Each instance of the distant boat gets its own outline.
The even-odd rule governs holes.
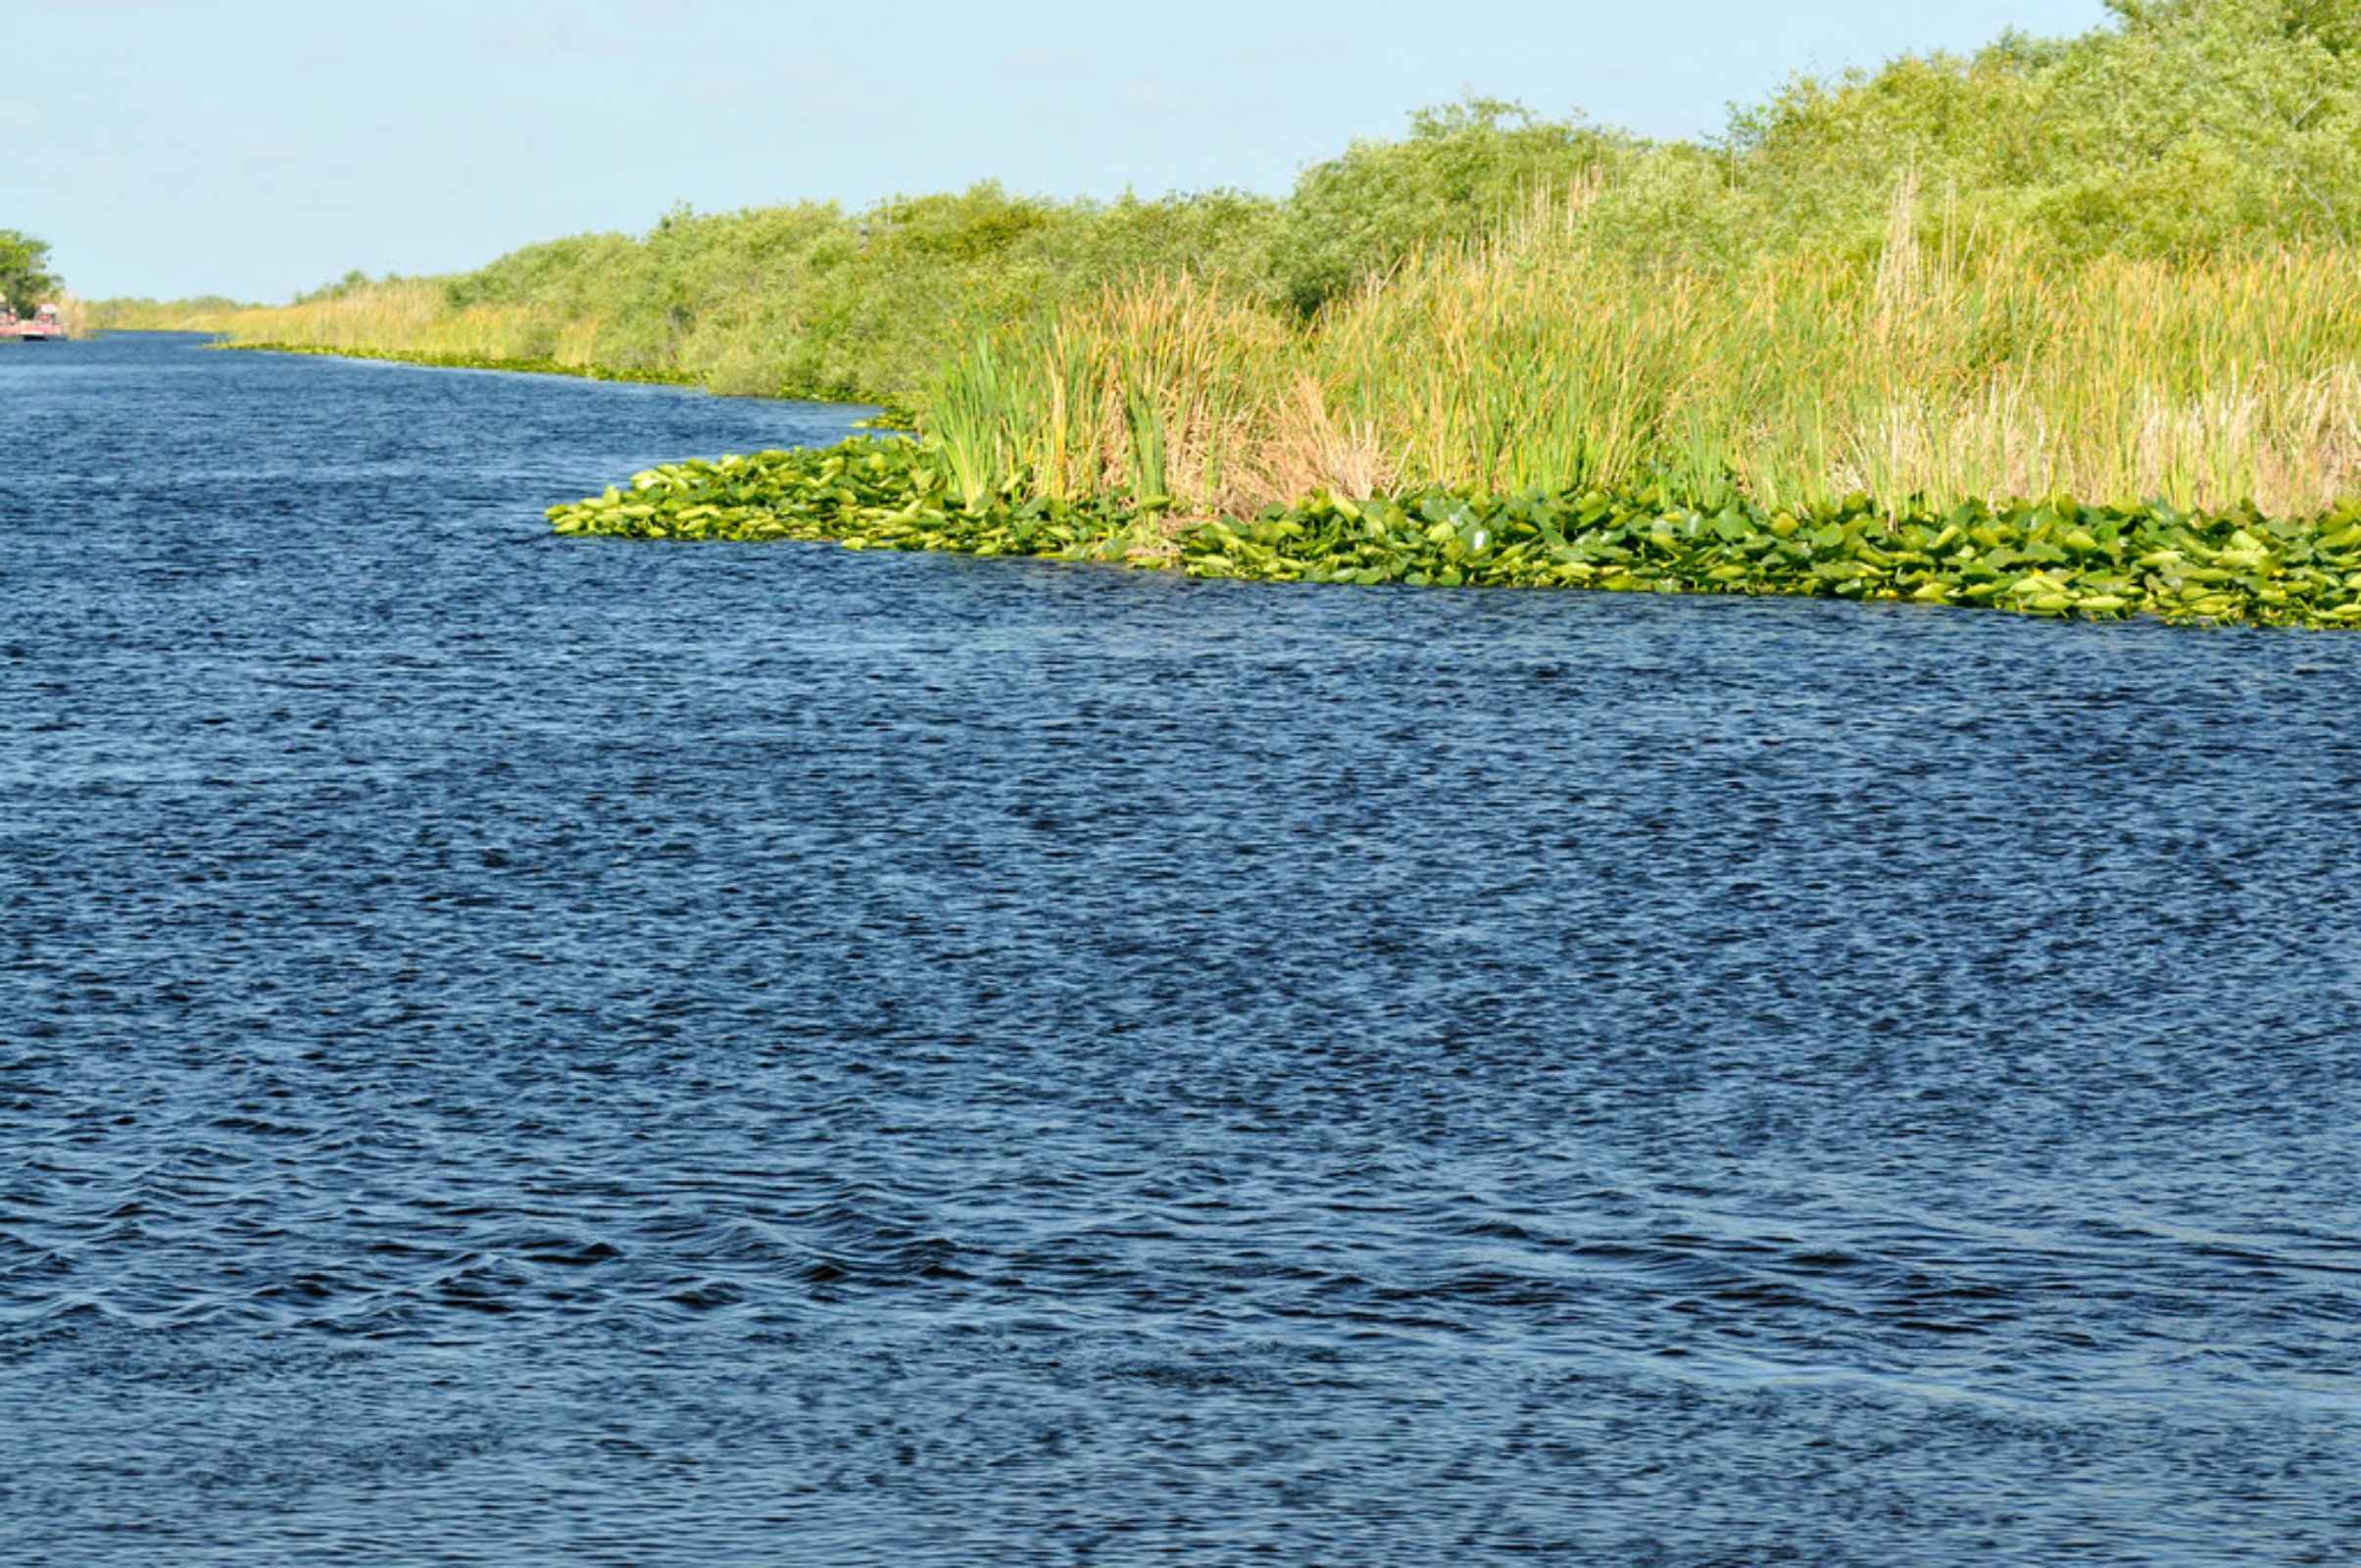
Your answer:
[[[53,305],[40,305],[30,318],[19,319],[12,311],[0,309],[0,336],[12,336],[25,342],[64,341],[71,336],[57,308]]]

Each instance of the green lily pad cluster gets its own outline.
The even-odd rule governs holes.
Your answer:
[[[667,465],[633,475],[629,490],[611,487],[602,495],[548,510],[556,532],[663,539],[830,540],[854,549],[939,550],[989,556],[1013,555],[1087,560],[1109,559],[1153,530],[1150,514],[1112,500],[1095,499],[1072,504],[996,494],[969,505],[948,495],[948,481],[929,451],[906,439],[857,437],[834,448],[765,452]]]
[[[1216,578],[1418,586],[1582,587],[1613,591],[1803,595],[1996,608],[2037,615],[2361,627],[2361,501],[2307,519],[2270,518],[2250,509],[2185,513],[2164,504],[2089,507],[2060,497],[1994,508],[1974,502],[1887,513],[1859,494],[1825,507],[1776,511],[1736,503],[1706,511],[1649,486],[1625,495],[1575,489],[1485,498],[1442,488],[1357,501],[1322,495],[1248,519],[1173,522],[1160,508],[1106,497],[1067,503],[1005,492],[960,501],[932,453],[916,442],[859,438],[836,447],[670,465],[635,475],[630,487],[550,510],[557,532],[653,538],[834,540],[847,546],[1126,562]]]
[[[2164,618],[2271,624],[2361,625],[2361,504],[2305,520],[2268,518],[2252,511],[2186,514],[2168,506],[2093,507],[2059,498],[1992,509],[1976,502],[1889,515],[1859,494],[1823,509],[1768,512],[1733,504],[1707,513],[1651,489],[1632,496],[1554,491],[1482,501],[1442,489],[1356,504],[1323,497],[1246,523],[1205,523],[1182,540],[1183,564],[1196,575],[1418,585],[1574,586],[1629,591],[1802,595],[1992,607],[2039,614],[2109,618],[2144,613]]]

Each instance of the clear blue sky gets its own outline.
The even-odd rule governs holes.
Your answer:
[[[813,197],[860,203],[996,177],[1021,193],[1105,196],[1228,186],[1275,193],[1356,135],[1397,134],[1410,110],[1475,91],[1668,138],[1717,130],[1731,102],[1757,101],[1794,71],[1829,73],[1920,49],[1974,47],[2012,25],[2032,33],[2079,33],[2103,20],[2101,0],[1833,0],[1808,8],[1741,0],[1393,5],[1386,0],[1192,0],[1153,7],[1108,0],[806,6],[740,0],[1,0],[0,222],[51,240],[59,268],[82,295],[221,293],[274,301],[354,269],[411,273],[467,269],[524,242],[596,228],[644,229],[676,201],[717,211]]]

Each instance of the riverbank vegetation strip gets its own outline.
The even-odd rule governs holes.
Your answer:
[[[992,184],[846,211],[825,202],[718,215],[675,211],[643,235],[588,234],[529,246],[462,276],[372,280],[356,271],[285,307],[106,301],[97,325],[191,325],[250,342],[680,374],[721,392],[909,400],[977,329],[1020,323],[1140,277],[1180,273],[1298,322],[1415,255],[1481,239],[1542,198],[1586,194],[1582,219],[1593,246],[1714,272],[1775,259],[1859,263],[1885,247],[1896,184],[1915,178],[1919,225],[1969,247],[2006,236],[2038,265],[2066,270],[2099,257],[2190,258],[2361,242],[2361,73],[2356,0],[2117,0],[2118,22],[2073,41],[2007,36],[1974,55],[1902,58],[1871,75],[1795,82],[1704,141],[1652,142],[1577,120],[1550,121],[1482,98],[1417,115],[1402,140],[1360,143],[1308,170],[1283,201],[1227,191],[1147,200],[1062,203],[1012,195]]]
[[[833,540],[853,549],[934,550],[1172,568],[1200,577],[1368,585],[1599,588],[1612,591],[1809,596],[2003,609],[2041,615],[2319,627],[2361,626],[2361,501],[2304,519],[2270,518],[2250,506],[2225,513],[2182,512],[2162,502],[2093,508],[2060,497],[1994,508],[1971,500],[1943,508],[1923,500],[1890,513],[1862,493],[1775,511],[1735,496],[1711,512],[1656,484],[1624,490],[1567,485],[1471,493],[1436,485],[1357,500],[1323,493],[1245,518],[1176,518],[1165,498],[1106,490],[1057,497],[1009,484],[973,495],[940,448],[862,436],[834,449],[773,452],[666,466],[550,514],[557,532],[648,539]]]
[[[1656,143],[1479,99],[1419,115],[1402,141],[1355,144],[1275,202],[1231,193],[1100,205],[1030,202],[990,186],[846,215],[828,206],[667,219],[646,237],[588,236],[526,249],[460,279],[346,281],[279,312],[234,312],[216,323],[248,342],[692,376],[715,390],[894,399],[915,412],[921,443],[830,522],[852,541],[983,548],[999,529],[1082,529],[1057,549],[1105,550],[1215,574],[1700,586],[1857,593],[2117,613],[2113,600],[2169,616],[2347,623],[2336,547],[2361,481],[2361,23],[2356,0],[2114,0],[2111,24],[2070,41],[2008,36],[1971,57],[1918,56],[1835,81],[1800,79],[1704,143]],[[819,514],[796,487],[835,456],[735,470],[717,500],[706,480],[560,515],[576,530],[763,533],[752,488],[775,480],[781,532],[804,535]],[[1586,550],[1559,513],[1641,534],[1625,572],[1457,559],[1436,529],[1497,549],[1535,506],[1533,551]],[[1956,529],[1935,564],[1886,568],[1828,538],[1875,519],[1893,545],[1908,528]],[[1701,577],[1654,571],[1655,527],[1713,532]],[[879,535],[873,508],[952,520]],[[1755,576],[1720,553],[1750,540]]]

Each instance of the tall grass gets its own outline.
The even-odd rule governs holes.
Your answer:
[[[219,332],[226,330],[228,318],[236,312],[251,308],[221,296],[165,301],[146,298],[114,298],[80,303],[86,326],[93,331],[122,330],[196,331]]]
[[[1214,510],[1275,492],[1297,477],[1271,440],[1266,389],[1301,354],[1301,333],[1260,306],[1179,272],[1110,287],[1087,304],[995,339],[986,338],[953,361],[923,389],[924,428],[958,493],[1022,492],[1059,501],[1121,492],[1157,511],[1178,504]]]
[[[918,406],[952,493],[972,509],[995,495],[1131,495],[1156,510],[1239,513],[1320,489],[1348,495],[1430,482],[1482,491],[1665,483],[1696,504],[2047,494],[2310,510],[2355,490],[2361,326],[2361,40],[2350,0],[2109,0],[2117,22],[2070,41],[2007,36],[1971,57],[1906,56],[1869,76],[1795,81],[1707,143],[1657,143],[1480,99],[1416,116],[1405,139],[1353,143],[1277,202],[1226,193],[1105,204],[1015,198],[993,184],[846,213],[827,203],[664,219],[645,235],[587,235],[530,246],[456,278],[371,281],[357,274],[280,309],[197,309],[185,319],[257,343],[696,378],[715,391],[885,399]]]
[[[240,342],[361,352],[390,348],[420,355],[503,361],[545,361],[585,370],[598,365],[590,351],[600,325],[598,317],[569,318],[528,305],[473,305],[455,310],[448,307],[444,285],[435,279],[396,279],[281,307],[247,307],[215,318],[210,324]]]
[[[2050,494],[2223,507],[2249,498],[2274,514],[2311,514],[2361,491],[2361,284],[2349,247],[2294,247],[2254,255],[2068,260],[1922,216],[1914,179],[1895,191],[1887,243],[1864,259],[1795,255],[1723,270],[1648,259],[1545,208],[1480,242],[1432,249],[1291,331],[1251,303],[1180,279],[1145,279],[969,353],[935,380],[929,408],[959,407],[957,425],[931,417],[929,433],[964,458],[971,482],[1049,495],[1134,485],[1152,440],[1182,505],[1239,514],[1320,490],[1349,495],[1432,483],[1491,494],[1542,487],[1629,487],[1659,480],[1692,504],[1815,505],[1863,491],[1887,503]]]

